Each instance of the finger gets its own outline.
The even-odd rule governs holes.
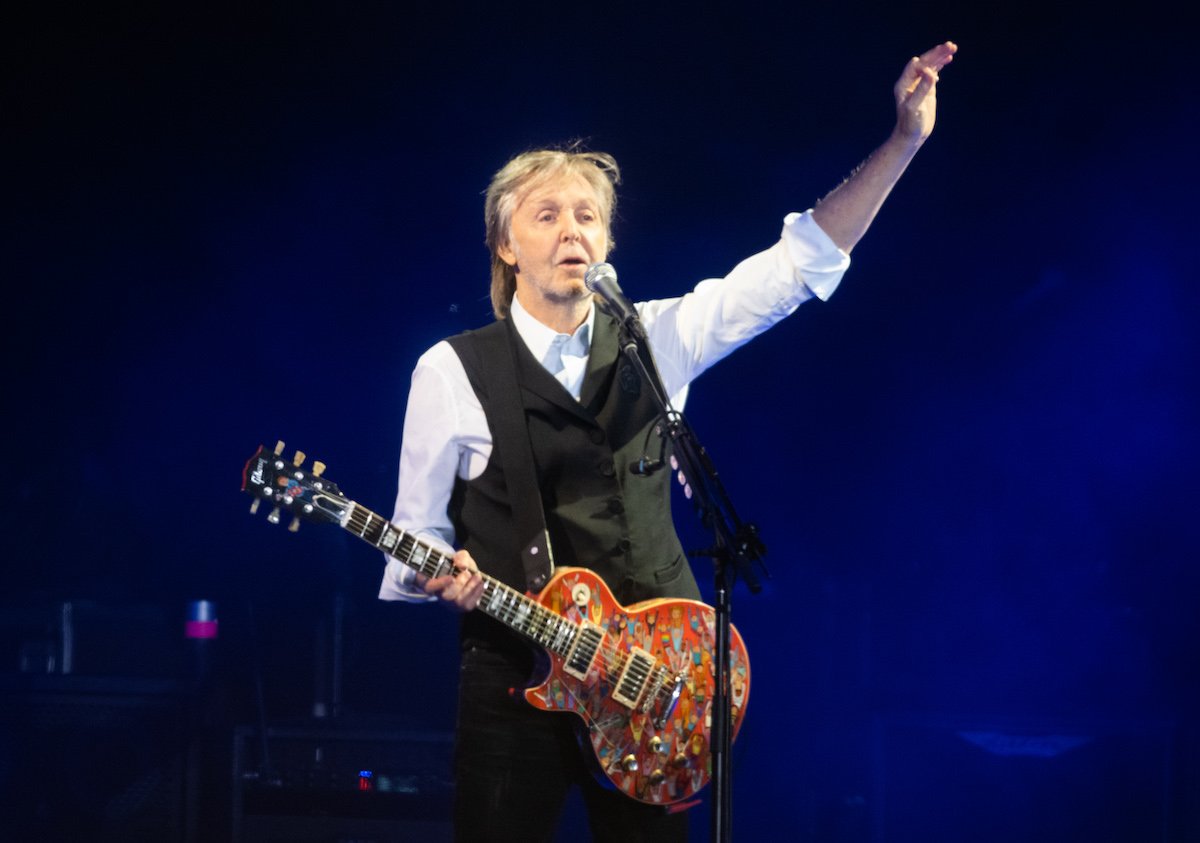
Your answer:
[[[918,57],[914,57],[909,60],[895,86],[895,92],[898,97],[911,93],[915,86],[919,80],[921,68],[921,59]]]
[[[442,594],[452,582],[452,577],[443,576],[434,578],[427,579],[423,587],[426,594],[440,598]]]
[[[478,606],[483,594],[483,578],[475,574],[470,583],[464,591],[460,599],[460,604],[464,610],[469,611],[474,610]]]
[[[933,90],[938,79],[937,74],[928,68],[921,68],[911,83],[906,88],[896,90],[897,105],[910,110],[917,110]]]
[[[465,609],[474,608],[466,605],[468,599],[473,593],[477,598],[482,589],[483,581],[478,571],[464,567],[458,570],[451,579],[451,583],[442,594],[442,599],[454,603]]]
[[[948,41],[935,46],[918,57],[919,64],[939,70],[952,61],[959,47],[954,42]]]
[[[453,561],[455,570],[466,570],[474,572],[478,572],[478,566],[470,553],[465,550],[460,550],[454,554]]]

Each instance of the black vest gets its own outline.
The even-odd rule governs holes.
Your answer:
[[[623,605],[655,597],[700,598],[697,586],[674,529],[670,506],[671,471],[665,468],[648,477],[631,474],[629,466],[648,452],[657,458],[661,442],[654,428],[659,418],[656,406],[633,365],[620,354],[615,320],[597,311],[587,371],[579,402],[534,358],[507,319],[450,339],[489,420],[494,446],[484,473],[470,482],[457,479],[449,510],[459,544],[471,553],[483,571],[520,590],[527,588],[520,555],[522,539],[513,529],[513,512],[502,468],[504,452],[521,444],[497,440],[485,365],[510,365],[514,358],[546,524],[557,567],[576,566],[590,568],[603,578]],[[498,625],[479,612],[464,616],[464,635],[492,637]],[[507,353],[503,344],[508,343],[515,353]]]

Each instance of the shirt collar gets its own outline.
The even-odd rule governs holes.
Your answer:
[[[543,324],[530,314],[521,304],[518,298],[515,294],[511,300],[509,316],[513,321],[513,325],[535,358],[540,361],[544,359],[549,348],[558,336],[566,336]],[[588,316],[570,337],[570,340],[564,350],[564,354],[582,357],[589,353],[596,309],[593,302],[589,307]]]

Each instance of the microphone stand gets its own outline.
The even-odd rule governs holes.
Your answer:
[[[717,843],[731,840],[732,799],[730,750],[732,739],[730,700],[730,667],[732,588],[739,575],[753,593],[761,592],[761,585],[753,569],[754,561],[761,565],[766,549],[758,536],[756,527],[740,520],[705,449],[701,446],[682,413],[672,408],[646,340],[645,332],[635,313],[618,322],[620,327],[619,340],[622,351],[640,373],[643,382],[651,388],[662,419],[661,436],[671,439],[673,459],[671,468],[678,468],[693,494],[691,498],[705,526],[713,531],[714,545],[696,554],[711,556],[714,567],[714,604],[716,627],[714,662],[714,689],[710,743],[713,789],[712,840]]]

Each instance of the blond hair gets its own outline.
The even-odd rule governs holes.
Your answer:
[[[611,224],[616,205],[616,187],[620,179],[618,166],[614,158],[607,153],[582,150],[577,143],[562,149],[550,148],[527,151],[514,157],[494,175],[486,192],[485,205],[485,240],[491,255],[491,300],[496,319],[507,317],[516,286],[515,268],[501,260],[498,250],[510,241],[512,215],[521,198],[538,185],[552,179],[570,175],[582,177],[594,190],[600,202],[599,212],[608,236],[609,248],[613,246]]]

